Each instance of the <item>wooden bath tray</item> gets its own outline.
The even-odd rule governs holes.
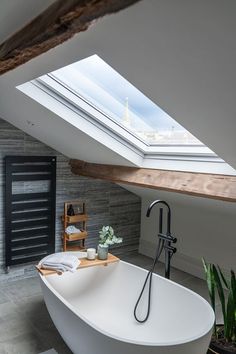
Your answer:
[[[89,267],[101,265],[106,266],[111,263],[114,263],[119,261],[120,259],[117,257],[109,253],[108,254],[108,259],[104,260],[100,260],[96,258],[95,260],[89,260],[86,258],[84,258],[80,259],[81,262],[77,269],[78,270]],[[53,274],[62,274],[64,273],[59,273],[53,270],[50,270],[44,269],[37,265],[36,268],[41,274],[45,276]]]

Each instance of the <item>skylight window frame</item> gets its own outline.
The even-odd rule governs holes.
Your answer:
[[[83,117],[92,123],[94,123],[102,129],[103,131],[110,132],[109,136],[110,135],[118,137],[127,145],[133,146],[136,150],[136,147],[140,152],[144,153],[146,144],[141,138],[137,137],[127,129],[103,112],[97,107],[91,104],[83,97],[79,95],[72,89],[68,89],[66,85],[60,82],[60,80],[54,79],[50,73],[45,75],[32,81],[33,84],[41,88],[47,89],[47,92],[56,95],[58,100],[64,101],[67,106],[74,107],[78,112],[83,113]],[[51,86],[53,82],[54,86]]]
[[[64,103],[74,107],[79,111],[83,113],[90,122],[95,123],[103,130],[105,129],[108,133],[117,138],[132,149],[141,154],[146,158],[154,159],[160,156],[165,157],[169,159],[173,157],[173,159],[184,160],[199,161],[223,161],[207,147],[203,145],[177,144],[151,144],[141,138],[113,118],[109,116],[100,109],[86,99],[59,79],[52,73],[50,73],[32,81],[36,85],[40,85],[47,89],[49,93],[56,95],[58,99],[64,101]]]
[[[149,146],[150,144],[143,139],[134,132],[127,128],[118,121],[104,112],[100,108],[93,104],[88,100],[72,88],[70,87],[58,78],[52,73],[47,74],[47,76],[51,78],[72,93],[81,100],[85,102],[90,107],[91,107],[108,119],[107,123],[105,123],[99,119],[95,116],[92,117],[97,120],[102,124],[107,126],[111,126],[108,123],[112,121],[112,127],[110,127],[113,131],[117,130],[113,128],[115,127],[119,127],[123,133],[123,131],[127,131],[128,135],[133,137],[138,141],[145,146]],[[122,137],[123,137],[123,134],[118,134]],[[120,132],[121,131],[117,132],[120,133]]]

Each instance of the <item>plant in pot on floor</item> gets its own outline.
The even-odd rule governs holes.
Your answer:
[[[108,255],[108,250],[109,246],[116,244],[122,243],[122,238],[118,237],[114,234],[114,229],[110,226],[103,226],[101,230],[100,232],[99,230],[99,235],[98,254],[98,259],[102,259],[103,260],[107,259]]]
[[[216,293],[218,294],[222,310],[223,318],[223,324],[215,324],[211,342],[208,353],[211,354],[229,354],[236,353],[236,283],[235,274],[232,269],[231,272],[230,279],[227,279],[224,275],[220,267],[210,263],[206,263],[203,259],[203,264],[205,272],[208,289],[211,303],[212,307],[215,313],[215,303]]]

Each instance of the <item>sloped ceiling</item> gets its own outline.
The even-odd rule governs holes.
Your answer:
[[[0,12],[0,43],[1,43],[15,32],[19,30],[26,24],[34,17],[38,15],[43,11],[51,4],[56,0],[1,0],[0,7],[1,11]]]
[[[173,202],[177,206],[181,209],[181,206],[187,206],[185,207],[193,206],[198,208],[202,208],[215,210],[215,212],[222,212],[230,214],[235,215],[236,209],[236,203],[232,203],[227,201],[217,200],[207,198],[197,197],[195,195],[194,199],[191,195],[182,194],[171,192],[159,190],[155,190],[131,185],[123,184],[118,183],[121,187],[139,196],[143,199],[149,200],[150,202],[159,199],[167,201],[171,206]],[[183,214],[183,223],[186,216]]]
[[[65,149],[65,142],[61,143],[63,132],[54,120],[54,129],[47,129],[47,118],[52,124],[52,116],[36,104],[28,104],[31,100],[16,90],[15,86],[48,72],[88,56],[96,53],[171,115],[175,119],[232,166],[236,169],[236,141],[235,137],[236,127],[236,107],[235,103],[236,91],[236,43],[235,39],[236,27],[235,15],[236,11],[236,0],[207,0],[144,0],[118,14],[109,16],[101,20],[84,33],[79,34],[71,40],[22,66],[0,77],[0,115],[20,128],[62,152],[66,149],[66,154],[74,157],[74,152],[70,154],[70,143]],[[96,160],[96,151],[87,149],[86,156],[78,153],[78,158],[92,161]],[[99,161],[105,163],[114,163],[112,156],[108,150],[106,154],[100,154]],[[12,13],[25,11],[18,6],[11,9]],[[34,127],[28,125],[26,120],[38,120]],[[43,116],[43,123],[44,127],[40,126],[40,116]],[[11,25],[15,25],[14,16]],[[87,157],[90,152],[91,160]],[[124,161],[117,161],[120,165]],[[0,6],[2,14],[2,3]]]

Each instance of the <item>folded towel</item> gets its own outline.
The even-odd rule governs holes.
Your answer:
[[[74,255],[66,253],[61,252],[59,253],[55,253],[48,256],[47,256],[41,260],[39,264],[43,269],[47,269],[54,270],[61,272],[69,271],[74,272],[78,267],[80,263],[79,258]]]
[[[81,233],[81,230],[74,226],[75,225],[72,225],[68,226],[65,230],[66,233],[68,234],[77,233]]]

